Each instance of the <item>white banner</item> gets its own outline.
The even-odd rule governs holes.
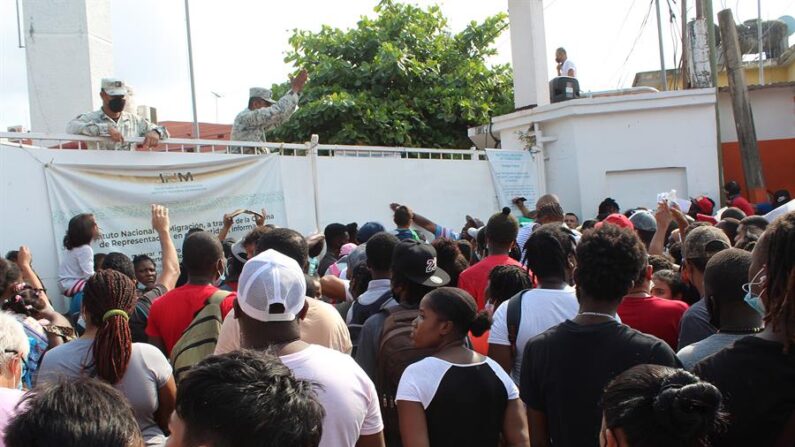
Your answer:
[[[537,200],[539,187],[536,172],[536,166],[531,153],[525,150],[518,151],[514,150],[486,149],[487,157],[489,161],[490,169],[499,207],[511,207],[516,214],[517,208],[512,206],[512,199],[516,197],[524,197],[527,201],[527,206],[532,210]]]
[[[60,242],[65,234],[71,217],[81,213],[93,213],[104,237],[92,245],[95,253],[122,252],[129,256],[147,254],[160,264],[160,248],[158,236],[151,228],[151,203],[161,204],[169,208],[172,237],[179,253],[185,235],[190,228],[198,227],[218,235],[222,227],[224,214],[240,209],[247,209],[260,213],[263,208],[267,210],[266,223],[287,226],[278,156],[239,156],[229,160],[156,166],[98,166],[51,164],[44,166],[53,227],[59,258],[64,254]],[[229,236],[239,239],[255,226],[253,215],[242,214],[236,217]]]

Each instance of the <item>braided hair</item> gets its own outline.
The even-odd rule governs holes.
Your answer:
[[[575,256],[576,240],[573,232],[559,223],[550,223],[541,226],[534,230],[524,246],[525,254],[523,263],[537,278],[554,278],[565,279],[570,257]]]
[[[767,278],[766,283],[767,297],[765,323],[772,325],[774,331],[782,331],[785,337],[785,352],[788,352],[790,345],[795,343],[795,212],[790,212],[777,220],[767,228],[765,242],[767,249]]]
[[[87,282],[84,289],[83,305],[92,324],[97,327],[96,335],[92,346],[95,370],[99,377],[111,384],[117,384],[124,375],[131,357],[132,345],[132,340],[127,318],[119,314],[105,316],[110,310],[122,310],[128,315],[133,312],[137,301],[136,287],[134,282],[127,276],[115,270],[101,270],[93,275]]]

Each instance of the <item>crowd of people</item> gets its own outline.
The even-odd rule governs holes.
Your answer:
[[[540,197],[531,210],[521,197],[513,201],[524,217],[522,225],[507,207],[482,220],[467,215],[461,230],[445,227],[401,204],[391,203],[395,225],[330,223],[322,234],[305,236],[294,230],[264,224],[264,219],[240,241],[192,228],[183,240],[181,261],[172,240],[168,209],[152,205],[152,227],[161,242],[159,256],[94,253],[90,244],[101,235],[94,215],[81,213],[69,221],[59,272],[58,291],[47,291],[33,268],[31,251],[24,245],[0,260],[0,414],[1,446],[335,446],[719,446],[795,446],[795,211],[769,222],[735,194],[723,210],[707,197],[692,198],[689,210],[663,199],[656,209],[622,209],[613,198],[601,202],[595,218],[581,221],[552,194]],[[69,309],[62,314],[54,309],[47,294],[67,296]],[[234,217],[224,216],[226,231]]]

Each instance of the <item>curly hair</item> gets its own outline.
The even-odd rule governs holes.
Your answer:
[[[132,351],[132,340],[128,320],[129,316],[135,309],[137,298],[135,282],[121,272],[108,269],[95,273],[86,283],[84,290],[83,305],[87,312],[91,322],[97,329],[92,348],[94,362],[93,366],[98,376],[109,383],[114,384],[118,383],[124,375],[130,360]],[[119,313],[114,314],[110,312],[122,310],[128,317]]]
[[[773,330],[783,332],[785,339],[785,351],[789,353],[789,348],[795,341],[795,212],[790,212],[773,222],[768,228],[762,241],[767,251],[766,264],[767,268],[766,287],[767,293],[766,314],[764,318],[765,323],[772,325]]]
[[[446,238],[436,238],[432,244],[437,252],[437,261],[440,268],[449,274],[450,278],[449,286],[453,286],[457,285],[459,276],[469,265],[467,260],[460,251],[456,242]]]
[[[494,267],[489,274],[489,296],[493,304],[495,309],[503,302],[509,299],[516,294],[523,290],[533,288],[533,283],[526,269],[513,265],[500,265]]]
[[[565,278],[570,255],[575,253],[576,244],[573,232],[559,223],[549,223],[542,226],[533,231],[524,246],[525,256],[522,263],[529,268],[533,275],[543,278]]]
[[[613,225],[605,225],[584,234],[576,249],[577,267],[574,274],[577,287],[592,298],[601,301],[620,301],[638,277],[642,268],[646,265],[646,250],[642,243],[633,231]]]

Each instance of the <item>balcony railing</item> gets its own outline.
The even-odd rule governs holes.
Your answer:
[[[230,154],[234,153],[277,154],[284,156],[308,156],[314,148],[318,156],[329,157],[399,158],[454,160],[486,160],[485,152],[473,149],[445,149],[342,145],[317,144],[312,142],[300,143],[280,143],[276,142],[258,143],[240,141],[201,139],[181,139],[173,138],[160,141],[158,147],[142,149],[143,137],[127,138],[124,142],[135,143],[135,151],[198,153],[219,153]],[[96,145],[110,142],[109,137],[95,137],[67,134],[0,132],[0,144],[23,147],[68,150],[95,150]]]

